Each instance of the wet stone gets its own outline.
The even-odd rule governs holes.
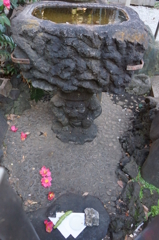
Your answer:
[[[84,210],[85,214],[85,222],[86,226],[99,226],[99,214],[95,209],[91,208],[87,208]]]

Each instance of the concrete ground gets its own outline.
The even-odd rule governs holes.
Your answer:
[[[23,200],[24,208],[28,212],[48,205],[47,195],[49,191],[53,191],[56,197],[65,192],[70,192],[82,194],[87,192],[91,195],[96,196],[102,201],[109,213],[115,213],[115,201],[122,189],[117,183],[118,180],[115,174],[115,170],[122,155],[122,150],[119,142],[119,138],[128,128],[130,124],[130,117],[132,113],[133,104],[139,105],[131,96],[133,103],[129,103],[126,109],[128,101],[123,97],[123,101],[120,101],[116,95],[117,105],[112,100],[112,95],[104,93],[102,97],[102,114],[95,121],[98,127],[98,134],[94,141],[81,145],[77,145],[73,143],[64,143],[57,139],[51,128],[53,116],[49,102],[40,102],[33,104],[31,109],[25,111],[22,116],[17,118],[13,121],[10,120],[10,125],[14,125],[18,128],[18,132],[13,132],[8,129],[3,145],[4,156],[2,160],[2,165],[8,170],[10,175],[9,180],[14,189]],[[41,186],[41,178],[39,171],[43,165],[50,169],[52,174],[52,186],[48,189]],[[21,132],[31,132],[25,141],[21,141]]]

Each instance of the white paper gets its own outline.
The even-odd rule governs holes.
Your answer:
[[[87,227],[84,225],[84,221],[85,215],[84,213],[72,213],[68,216],[67,216],[57,228],[65,238],[68,238],[70,234],[75,238]],[[56,218],[49,217],[49,218],[54,224],[55,225],[59,219],[64,213],[61,213],[57,212],[56,214]],[[76,226],[76,223],[74,222],[73,221],[77,219],[78,221],[77,223],[79,224],[81,224]],[[75,227],[73,230],[71,226],[72,223],[73,223]]]
[[[73,213],[71,214],[66,218],[65,225],[66,228],[75,239],[86,227],[84,224],[84,220],[85,214],[83,213]],[[79,230],[76,230],[72,229],[70,224],[71,222],[71,218],[75,217],[76,216],[82,217],[81,218],[81,223],[80,223],[81,225]]]
[[[64,222],[66,221],[63,221],[57,228],[65,238],[65,239],[69,237],[70,234],[65,227]],[[55,225],[59,219],[64,213],[56,213],[56,218],[49,217],[49,218],[53,223]]]

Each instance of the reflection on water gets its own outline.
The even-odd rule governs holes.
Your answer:
[[[107,8],[86,8],[80,7],[74,8],[68,7],[70,8],[64,7],[55,7],[57,8],[51,7],[47,7],[43,8],[38,8],[33,11],[33,15],[38,18],[46,20],[49,20],[56,23],[60,23],[79,24],[100,25],[110,24],[115,23],[120,23],[127,20],[127,17],[125,13],[120,10]]]

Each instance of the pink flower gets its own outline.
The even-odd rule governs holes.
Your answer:
[[[15,132],[19,129],[15,127],[16,126],[11,126],[11,131]]]
[[[46,220],[45,219],[44,223],[46,227],[46,232],[50,233],[51,232],[52,232],[54,224],[50,221],[50,222]]]
[[[50,200],[50,201],[54,199],[55,195],[54,192],[49,192],[48,195],[48,200]]]
[[[50,169],[47,169],[44,165],[39,172],[42,177],[49,176],[47,177],[51,176],[51,174]]]
[[[21,140],[24,141],[26,139],[27,135],[26,133],[21,132]]]
[[[43,177],[41,180],[42,187],[43,185],[46,189],[46,187],[50,187],[51,185],[52,178],[50,177]]]
[[[10,0],[3,0],[3,5],[8,9],[10,9]]]

